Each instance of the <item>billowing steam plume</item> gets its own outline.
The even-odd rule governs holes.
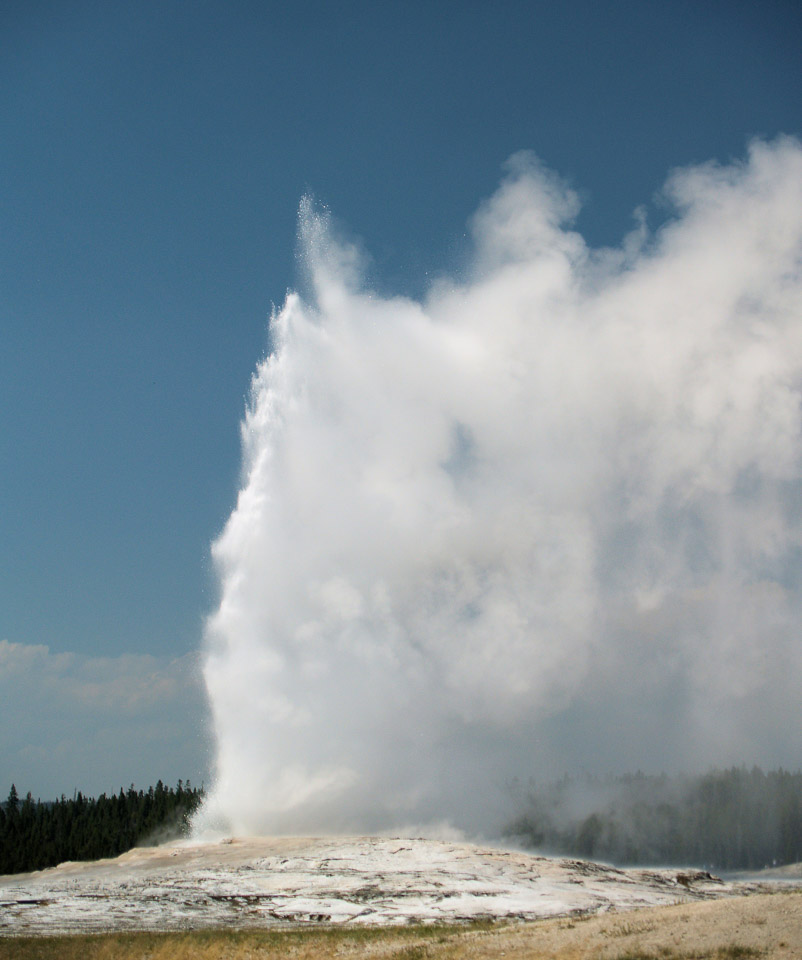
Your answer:
[[[802,437],[802,145],[787,138],[753,144],[744,163],[699,166],[673,173],[664,192],[677,214],[653,236],[641,222],[619,249],[590,250],[569,225],[578,211],[577,196],[529,155],[513,156],[499,190],[472,219],[476,259],[466,281],[435,284],[423,303],[377,295],[363,286],[356,251],[333,237],[326,217],[301,204],[301,241],[314,292],[307,303],[292,293],[270,323],[274,350],[258,367],[243,428],[244,478],[236,508],[214,547],[222,600],[207,626],[205,671],[218,745],[216,777],[201,823],[239,832],[378,830],[446,821],[469,830],[492,829],[505,778],[572,770],[677,769],[719,763],[797,764],[802,753],[802,642]]]

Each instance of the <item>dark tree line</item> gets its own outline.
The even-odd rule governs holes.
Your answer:
[[[514,786],[522,813],[504,832],[521,839],[527,846],[550,853],[591,858],[624,865],[687,865],[727,871],[750,870],[802,861],[802,773],[779,770],[766,772],[756,767],[711,771],[703,776],[648,776],[641,773],[606,779],[567,777],[541,788]]]
[[[30,793],[21,801],[13,783],[6,803],[0,805],[0,874],[32,871],[55,865],[67,860],[90,860],[116,856],[149,839],[156,841],[187,833],[190,816],[202,800],[202,790],[180,780],[176,788],[166,787],[160,779],[155,788],[136,791],[132,784],[126,793],[122,788],[117,795],[86,798],[78,791],[72,800],[62,797],[54,802],[34,801]]]

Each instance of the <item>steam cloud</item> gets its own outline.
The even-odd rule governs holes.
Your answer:
[[[258,367],[243,428],[244,478],[236,508],[212,550],[221,582],[221,604],[207,624],[205,673],[218,743],[216,778],[201,821],[238,832],[380,830],[445,820],[468,830],[493,829],[505,778],[577,769],[670,769],[729,762],[797,764],[801,755],[802,441],[802,144],[784,139],[753,143],[744,163],[698,166],[673,173],[664,192],[676,215],[653,236],[642,219],[618,249],[591,250],[569,226],[579,209],[575,193],[527,153],[512,157],[500,187],[472,219],[475,257],[468,281],[434,284],[424,302],[382,297],[363,287],[356,250],[334,238],[327,217],[303,202],[299,227],[314,303],[291,294],[270,323],[274,350]]]

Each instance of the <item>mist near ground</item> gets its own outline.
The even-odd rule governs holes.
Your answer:
[[[580,208],[576,192],[530,153],[512,156],[496,193],[480,205],[470,224],[472,258],[461,276],[436,278],[422,302],[380,294],[364,281],[368,258],[338,235],[327,212],[306,198],[301,204],[299,242],[306,286],[303,297],[292,292],[270,321],[271,352],[258,364],[242,429],[242,486],[236,507],[213,548],[221,599],[205,630],[205,677],[217,741],[216,773],[197,827],[244,833],[497,831],[505,823],[509,778],[572,771],[685,770],[732,763],[797,764],[802,748],[800,623],[802,303],[802,146],[792,138],[752,143],[744,160],[673,171],[655,207],[665,222],[652,232],[645,208],[617,248],[591,250],[571,225]]]
[[[612,777],[566,776],[550,783],[516,781],[510,785],[519,812],[505,830],[508,836],[528,848],[559,855],[579,856],[624,865],[672,864],[724,871],[757,871],[792,864],[802,868],[802,773],[782,769],[764,772],[756,766],[751,769],[734,767],[694,776],[647,775],[640,773]]]

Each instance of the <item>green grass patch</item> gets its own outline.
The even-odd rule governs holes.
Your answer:
[[[653,951],[634,950],[618,955],[614,960],[746,960],[763,956],[763,951],[756,948],[734,944],[717,947],[711,950],[695,951],[676,951],[666,947]]]
[[[341,928],[332,926],[252,930],[221,928],[182,932],[131,932],[43,937],[15,937],[0,939],[0,960],[191,960],[271,960],[278,957],[298,960],[322,960],[326,958],[358,956],[371,947],[381,946],[383,954],[396,960],[423,960],[430,955],[429,944],[441,948],[468,933],[491,929],[499,925],[491,921],[478,921],[462,925],[416,924],[394,926]]]

